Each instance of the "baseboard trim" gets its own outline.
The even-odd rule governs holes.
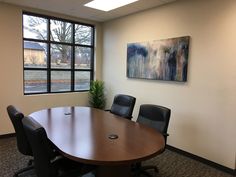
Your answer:
[[[16,133],[8,133],[10,134],[6,134],[0,135],[0,139],[6,138],[15,137],[16,135]]]
[[[209,160],[193,154],[177,148],[169,145],[167,145],[166,148],[171,151],[175,152],[190,158],[196,160],[212,167],[222,171],[228,173],[232,175],[236,175],[236,169],[232,169],[219,164]]]

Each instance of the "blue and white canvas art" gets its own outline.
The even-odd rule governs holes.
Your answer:
[[[129,43],[127,46],[127,77],[132,78],[151,79],[156,80],[177,81],[182,82],[186,82],[187,80],[188,55],[189,49],[189,42],[190,36],[185,36],[183,37],[173,38],[161,40],[151,41],[153,42]]]

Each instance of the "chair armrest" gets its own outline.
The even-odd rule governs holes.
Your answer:
[[[168,135],[170,134],[166,133],[161,134],[165,137],[170,136]]]
[[[131,117],[126,117],[131,120],[133,117],[134,116],[129,116]]]

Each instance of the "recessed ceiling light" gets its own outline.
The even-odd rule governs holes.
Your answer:
[[[96,9],[104,11],[109,11],[131,3],[138,1],[139,0],[94,0],[84,5],[85,6]]]

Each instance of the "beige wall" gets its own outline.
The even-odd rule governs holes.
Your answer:
[[[235,169],[236,131],[235,127],[236,123],[236,74],[235,70],[236,66],[236,31],[236,0],[184,0],[149,10],[105,23],[103,27],[104,34],[103,41],[103,78],[107,87],[109,106],[113,98],[114,94],[121,93],[131,94],[137,98],[137,101],[134,112],[134,117],[137,116],[139,105],[145,103],[150,103],[162,105],[171,108],[172,112],[169,130],[170,135],[168,140],[168,144],[223,165]],[[147,41],[183,36],[187,35],[191,36],[190,44],[188,74],[188,82],[184,83],[179,83],[163,81],[153,81],[133,79],[126,78],[126,55],[127,43]]]
[[[87,105],[87,92],[79,93],[53,94],[48,95],[44,95],[24,96],[23,91],[23,60],[22,37],[22,10],[23,8],[5,4],[0,2],[0,21],[1,25],[0,30],[0,61],[1,65],[0,74],[0,135],[14,132],[13,128],[10,122],[6,112],[6,108],[8,104],[13,104],[23,111],[26,115],[36,110],[48,107],[53,107],[67,105]],[[97,45],[101,43],[101,25],[95,23],[58,14],[53,14],[46,12],[37,11],[32,9],[26,9],[29,11],[41,13],[48,15],[65,18],[78,21],[83,22],[91,23],[96,25],[96,31],[99,35],[96,41],[96,66],[97,78],[101,77],[101,45]]]

